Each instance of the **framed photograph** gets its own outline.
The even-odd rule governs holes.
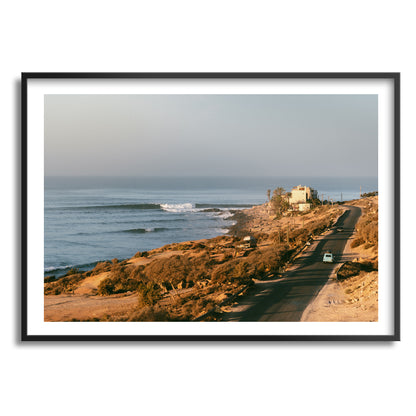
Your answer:
[[[184,341],[324,341],[392,341],[400,339],[399,210],[400,73],[22,73],[22,341],[78,341]]]

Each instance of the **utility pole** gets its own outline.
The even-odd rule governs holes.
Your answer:
[[[289,224],[288,222],[287,229],[287,243],[289,243]]]

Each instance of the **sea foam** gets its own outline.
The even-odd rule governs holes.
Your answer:
[[[190,203],[183,203],[181,204],[160,204],[161,209],[168,212],[180,213],[183,212],[196,212],[201,210],[195,208],[194,204]]]

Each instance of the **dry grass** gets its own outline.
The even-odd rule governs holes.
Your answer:
[[[351,247],[355,248],[356,247],[362,246],[366,249],[373,247],[378,252],[378,196],[373,196],[371,197],[363,198],[356,202],[355,205],[360,206],[363,212],[363,214],[357,224],[356,231],[356,237],[352,243]]]

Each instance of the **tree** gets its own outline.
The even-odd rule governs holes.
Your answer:
[[[274,209],[276,217],[280,218],[283,212],[287,210],[288,210],[289,206],[288,196],[285,191],[283,187],[277,187],[273,192],[273,196],[271,200],[273,209]]]
[[[270,203],[271,201],[271,191],[269,188],[267,191],[267,196]]]
[[[284,188],[280,187],[276,188],[273,192],[273,196],[281,196],[285,194],[285,192]]]

